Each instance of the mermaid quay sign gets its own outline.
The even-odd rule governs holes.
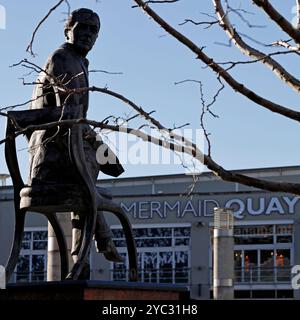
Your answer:
[[[223,207],[230,208],[233,210],[235,218],[242,219],[248,215],[250,216],[273,215],[285,215],[294,214],[296,209],[296,205],[299,201],[299,197],[292,197],[284,196],[282,197],[272,197],[268,199],[262,197],[258,198],[250,198],[242,199],[234,198],[220,202],[214,199],[179,201],[181,200],[171,201],[166,200],[162,201],[150,201],[124,202],[120,202],[123,209],[135,219],[149,219],[158,218],[165,219],[174,215],[178,218],[193,217],[211,217],[213,214],[213,207]]]

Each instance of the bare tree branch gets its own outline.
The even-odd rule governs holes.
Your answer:
[[[64,106],[68,103],[70,97],[87,91],[98,92],[109,95],[122,101],[133,109],[136,113],[126,119],[119,117],[115,118],[111,116],[100,122],[84,119],[62,120],[62,116],[57,122],[45,124],[40,126],[29,126],[25,128],[17,128],[16,136],[24,133],[28,130],[44,130],[51,127],[70,126],[78,124],[88,124],[96,128],[121,132],[134,135],[143,140],[180,153],[185,153],[204,164],[218,176],[224,180],[239,183],[264,190],[288,192],[300,195],[300,184],[269,181],[250,177],[226,170],[213,160],[211,156],[210,143],[208,138],[209,134],[205,132],[209,145],[207,156],[190,140],[175,132],[175,129],[180,127],[167,128],[152,116],[152,112],[147,112],[131,100],[122,95],[107,88],[91,87],[73,89],[68,87],[71,80],[63,77],[53,78],[51,85],[56,87],[66,95]],[[282,115],[293,120],[300,121],[300,113],[264,98],[240,83],[230,74],[210,57],[204,53],[203,49],[172,27],[149,7],[149,4],[178,2],[180,0],[152,0],[146,1],[134,0],[138,7],[140,7],[169,34],[180,42],[195,54],[197,58],[216,73],[222,86],[214,96],[211,102],[207,104],[204,98],[202,83],[200,81],[200,98],[202,109],[200,121],[201,125],[205,130],[204,115],[208,112],[215,115],[209,110],[224,87],[221,78],[234,90],[238,92],[250,100],[271,111]],[[215,4],[219,4],[219,19],[225,30],[241,49],[256,61],[261,61],[270,68],[274,67],[274,72],[299,91],[299,80],[287,73],[285,69],[268,55],[262,53],[246,44],[232,26],[226,14],[222,10],[221,1],[213,0]],[[268,0],[252,0],[255,4],[262,8],[296,43],[300,45],[300,30],[292,29],[290,23],[275,10]],[[27,49],[33,56],[32,47],[36,33],[41,25],[58,6],[66,0],[60,0],[40,22],[34,31]],[[150,125],[143,124],[137,129],[125,126],[124,121],[130,121],[140,117],[144,118]],[[36,72],[46,72],[33,63],[23,60],[20,64]],[[154,137],[141,130],[145,127],[150,128],[154,127],[161,134],[160,138]],[[289,42],[282,43],[278,42],[276,45],[283,46],[291,51],[296,50],[289,46]],[[0,116],[8,117],[4,110],[18,105],[0,109]],[[124,120],[120,126],[108,124],[113,118],[116,124],[120,120]],[[1,144],[12,137],[8,137],[0,141]],[[251,28],[252,26],[249,21],[244,21]],[[197,24],[191,20],[185,21]],[[297,4],[299,9],[299,0]]]
[[[291,40],[292,39],[287,40],[279,40],[274,42],[267,46],[280,46],[286,48],[292,52],[298,54],[299,54],[300,48],[297,46],[293,46],[290,44]]]
[[[253,64],[258,62],[264,59],[266,57],[261,57],[261,58],[253,60],[239,61],[230,61],[222,62],[218,61],[217,64],[220,65],[227,65],[229,64],[230,66],[224,70],[228,71],[238,65],[242,65]],[[267,55],[269,57],[277,55],[283,55],[293,53],[300,55],[300,53],[296,51],[280,51],[271,53]]]
[[[88,124],[92,126],[101,128],[133,135],[141,139],[146,142],[150,142],[163,147],[167,149],[181,153],[185,153],[193,157],[202,163],[203,163],[203,153],[197,148],[195,144],[190,143],[190,147],[176,144],[171,141],[164,140],[154,137],[134,128],[118,126],[114,126],[101,122],[93,121],[81,118],[82,119],[63,120],[42,125],[32,125],[18,131],[13,135],[1,140],[0,141],[0,145],[8,139],[14,138],[29,131],[36,130],[43,130],[59,126],[67,126],[67,127],[78,124]],[[300,196],[300,184],[294,183],[276,182],[253,178],[242,175],[226,170],[217,164],[211,157],[204,155],[204,164],[216,174],[226,181],[237,182],[250,186],[271,191],[277,191],[293,193]]]
[[[228,14],[224,11],[221,0],[213,0],[216,12],[219,19],[220,25],[228,35],[230,39],[242,53],[254,59],[263,63],[272,71],[283,81],[297,92],[300,92],[300,81],[292,75],[276,61],[266,54],[261,52],[245,43],[239,34],[232,25],[229,19]]]
[[[43,19],[39,22],[37,26],[33,32],[31,39],[26,49],[26,51],[30,53],[32,56],[36,56],[35,55],[33,51],[33,44],[35,37],[36,34],[38,30],[45,21],[50,16],[52,12],[56,10],[65,0],[60,0],[56,5],[51,8]],[[67,1],[68,7],[69,5]]]
[[[283,106],[269,100],[257,94],[253,91],[246,87],[244,84],[240,83],[227,72],[226,70],[216,63],[215,63],[213,59],[205,54],[202,49],[197,46],[196,44],[186,37],[181,33],[172,27],[164,20],[158,15],[147,5],[141,0],[134,0],[138,5],[140,7],[157,23],[166,31],[176,39],[188,48],[205,64],[209,67],[228,83],[231,88],[240,93],[257,104],[258,104],[271,111],[282,115],[293,120],[300,121],[300,113],[296,111]]]
[[[208,148],[208,155],[210,158],[211,154],[211,143],[209,137],[210,133],[207,132],[204,122],[204,118],[207,110],[207,107],[204,98],[203,88],[203,84],[200,82],[199,81],[200,96],[202,108],[202,110],[200,118],[200,123],[201,127],[203,130],[205,138],[207,142]]]
[[[244,14],[252,15],[254,14],[246,10],[239,8],[233,8],[230,6],[228,1],[226,1],[226,10],[227,14],[232,13],[236,14],[240,19],[242,21],[250,28],[263,28],[267,27],[264,25],[260,25],[252,24],[249,20],[244,17]]]
[[[178,2],[181,0],[149,0],[144,2],[146,3],[145,4],[157,4],[172,3]],[[134,5],[136,6],[132,6],[132,8],[135,8],[139,6]]]
[[[272,111],[279,113],[292,119],[296,119],[294,117],[295,115],[299,122],[299,114],[295,111],[286,108],[261,97],[238,82],[221,67],[216,63],[211,58],[204,54],[202,49],[201,49],[189,39],[172,27],[164,20],[159,16],[147,5],[141,0],[134,0],[151,18],[176,39],[187,47],[198,56],[197,57],[214,71],[229,84],[232,88],[241,93],[251,100]],[[218,176],[227,181],[235,182],[261,189],[272,191],[290,192],[299,195],[300,193],[300,184],[269,181],[250,177],[232,172],[225,169],[218,164],[208,155],[204,155],[204,164]],[[197,150],[196,146],[192,144],[193,151]],[[195,158],[198,158],[194,155]]]
[[[92,70],[87,71],[90,73],[102,73],[114,75],[123,75],[123,72],[112,72],[104,70],[94,69]]]
[[[251,177],[235,173],[232,171],[228,171],[218,164],[211,158],[207,156],[204,156],[204,163],[208,169],[212,170],[216,176],[219,176],[222,180],[231,182],[240,183],[248,186],[273,192],[283,192],[292,193],[296,195],[300,195],[300,184],[296,183],[276,182],[266,180],[262,179],[258,179]]]
[[[41,95],[34,99],[30,99],[24,102],[17,104],[7,106],[3,107],[0,108],[0,112],[7,111],[5,110],[10,110],[18,107],[27,105],[32,102],[39,98],[46,96],[48,94],[44,94],[42,95]],[[1,115],[3,115],[2,113]]]
[[[191,23],[198,26],[199,25],[205,25],[207,26],[203,29],[207,29],[211,27],[216,24],[218,24],[218,20],[210,21],[205,21],[195,22],[194,20],[190,19],[185,19],[184,22],[183,22],[178,25],[183,25],[189,23]]]
[[[271,3],[267,0],[252,0],[253,3],[264,10],[265,13],[285,32],[299,45],[300,45],[300,31],[294,28],[292,24],[274,8]]]

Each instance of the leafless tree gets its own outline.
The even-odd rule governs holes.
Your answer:
[[[211,4],[215,14],[201,13],[199,21],[187,18],[175,28],[156,12],[155,6],[166,5],[172,6],[183,0],[162,0],[154,1],[132,0],[135,2],[134,9],[140,8],[144,12],[173,38],[193,53],[200,63],[204,65],[216,74],[220,87],[210,103],[204,103],[201,81],[196,81],[200,88],[200,98],[202,106],[202,113],[200,119],[200,124],[204,131],[208,146],[206,155],[201,152],[193,142],[175,133],[174,129],[162,124],[158,119],[141,107],[123,95],[105,88],[101,88],[93,86],[74,90],[70,89],[60,80],[56,78],[56,84],[68,94],[79,94],[84,90],[107,94],[122,101],[134,110],[134,116],[123,120],[131,120],[140,117],[146,122],[138,127],[129,128],[115,123],[109,123],[110,119],[99,122],[82,119],[63,121],[48,125],[69,125],[73,123],[88,123],[95,127],[123,132],[135,135],[142,139],[173,150],[186,153],[201,162],[217,176],[224,180],[239,183],[261,189],[279,192],[286,192],[300,195],[300,183],[279,182],[269,181],[239,174],[225,169],[212,158],[209,134],[205,128],[204,114],[216,115],[210,109],[225,86],[232,88],[235,94],[239,94],[253,102],[259,107],[263,108],[287,118],[299,122],[300,120],[300,112],[295,108],[280,104],[265,97],[238,80],[232,70],[240,65],[262,64],[281,80],[283,86],[288,86],[296,92],[300,92],[300,80],[287,69],[279,58],[283,56],[298,56],[300,52],[300,0],[294,0],[297,22],[295,26],[277,10],[269,0],[247,0],[256,12],[263,12],[269,19],[265,23],[272,23],[285,35],[285,39],[275,39],[271,42],[262,42],[238,30],[238,26],[232,21],[233,14],[250,30],[261,27],[247,19],[248,12],[241,7],[237,8],[232,8],[230,0],[208,0]],[[203,28],[219,27],[220,31],[227,34],[229,43],[234,45],[248,60],[237,60],[218,62],[212,57],[207,54],[205,49],[201,43],[196,43],[179,30],[186,24],[191,24],[196,28]],[[33,54],[32,49],[35,34],[41,25],[53,11],[65,1],[59,1],[41,21],[34,31],[28,50]],[[165,136],[159,138],[148,135],[141,129],[145,126],[156,128],[158,132]],[[22,63],[38,71],[42,70],[27,61]],[[28,128],[20,128],[19,133],[23,133]],[[3,109],[1,115],[6,116]],[[198,1],[200,8],[202,1]]]

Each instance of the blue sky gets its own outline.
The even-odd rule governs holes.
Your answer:
[[[101,17],[101,30],[97,43],[88,57],[90,61],[90,68],[124,73],[120,75],[110,75],[102,73],[91,74],[90,83],[99,87],[107,86],[111,89],[127,96],[148,111],[156,110],[156,117],[167,127],[189,123],[191,128],[198,129],[201,107],[198,84],[188,83],[175,86],[174,82],[189,79],[202,80],[205,97],[209,101],[219,86],[215,75],[201,64],[189,50],[168,35],[138,9],[130,8],[134,3],[130,0],[102,0],[98,2],[91,0],[69,0],[73,9],[84,6],[95,10]],[[261,108],[234,92],[229,88],[225,88],[212,110],[219,115],[218,120],[208,117],[206,121],[207,129],[211,132],[212,154],[215,160],[228,169],[237,169],[294,165],[298,165],[300,152],[298,138],[300,126],[294,121],[286,119]],[[26,57],[42,67],[48,55],[64,42],[63,31],[63,21],[67,9],[64,4],[48,19],[38,32],[34,45],[37,55],[34,59],[25,51],[33,30],[38,22],[57,1],[18,0],[0,0],[0,4],[6,8],[6,30],[0,30],[1,49],[0,70],[0,106],[2,107],[26,101],[31,98],[32,86],[24,87],[19,79],[27,72],[21,68],[8,67]],[[266,97],[290,107],[298,108],[298,95],[276,78],[268,69],[261,65],[239,66],[232,73],[239,80]],[[235,48],[223,46],[215,42],[228,43],[227,37],[217,25],[207,31],[202,28],[186,24],[178,27],[181,32],[187,35],[200,46],[206,46],[205,52],[211,55],[217,61],[226,61],[235,59],[246,60]],[[201,12],[214,13],[211,1],[183,0],[177,4],[153,6],[172,26],[177,26],[187,18],[198,20],[202,18]],[[111,114],[118,115],[131,112],[127,106],[109,97],[99,94],[91,94],[88,118],[100,120]],[[250,34],[260,41],[272,42],[281,38],[287,39],[263,14],[252,8],[251,12],[258,12],[256,16],[246,15],[253,23],[267,26],[259,29],[248,29],[245,24],[241,24],[237,15],[232,17],[241,27],[241,31]],[[184,169],[179,165],[128,165],[122,177],[133,176],[179,173],[184,173]],[[299,77],[298,58],[290,56],[280,58],[289,71]],[[273,1],[282,11],[292,21],[294,1]],[[27,151],[22,141],[19,146],[19,153],[22,172],[26,177],[27,167]],[[0,173],[7,172],[4,156],[4,148],[0,145]],[[237,6],[241,3],[248,9],[252,1],[236,1],[231,2]],[[0,119],[0,136],[4,137],[5,120]]]

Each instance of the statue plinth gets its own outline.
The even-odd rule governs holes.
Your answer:
[[[35,283],[9,284],[6,290],[0,290],[0,300],[112,300],[110,301],[119,300],[185,300],[189,298],[189,292],[187,287],[182,285],[162,284],[152,284],[136,282],[117,282],[90,280],[85,280],[67,281],[56,281]]]

